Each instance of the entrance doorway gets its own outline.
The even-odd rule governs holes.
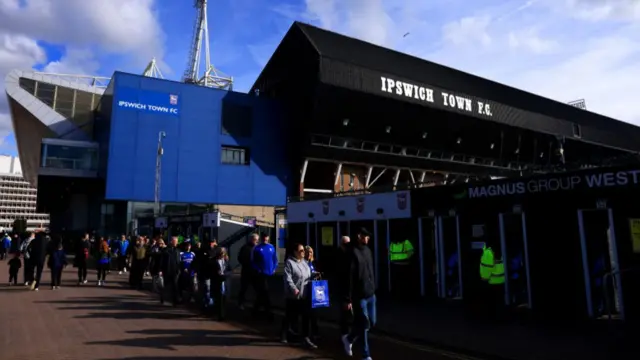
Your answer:
[[[613,316],[625,320],[624,306],[618,254],[613,216],[613,210],[609,208],[602,208],[598,209],[581,209],[577,210],[578,223],[582,257],[585,292],[586,307],[588,318],[599,318],[603,316]]]
[[[436,249],[438,256],[437,264],[438,262],[439,287],[438,291],[439,297],[447,299],[461,299],[463,295],[462,266],[460,259],[461,250],[460,233],[459,217],[455,215],[453,216],[441,216],[436,218]]]
[[[531,282],[526,217],[525,213],[499,213],[498,218],[501,251],[505,268],[505,291],[504,300],[506,305],[531,308],[532,304]]]
[[[433,217],[418,218],[418,228],[420,272],[420,288],[421,296],[436,296],[440,297],[440,290],[438,271],[437,234],[437,220]]]

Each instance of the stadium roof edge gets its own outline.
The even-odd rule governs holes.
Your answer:
[[[294,31],[300,31],[320,58],[332,60],[354,67],[375,71],[429,86],[434,86],[491,101],[525,111],[542,115],[561,122],[571,123],[595,130],[599,133],[597,144],[613,146],[631,151],[640,151],[637,146],[629,146],[635,138],[640,137],[640,127],[626,122],[588,111],[554,100],[439,64],[327,30],[308,24],[296,21],[291,26],[252,87],[252,92],[271,70],[270,66],[274,57],[291,56],[278,51],[286,40],[294,37]],[[559,124],[554,127],[568,126]]]

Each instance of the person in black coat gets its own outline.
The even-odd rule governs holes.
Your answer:
[[[49,249],[50,238],[43,233],[38,233],[31,244],[30,260],[32,261],[32,264],[35,268],[35,282],[32,288],[37,291],[39,287],[42,275],[45,265],[45,260],[47,256],[51,251],[50,247]]]
[[[247,243],[242,246],[238,253],[237,261],[241,266],[241,279],[240,288],[238,296],[238,304],[241,309],[244,309],[244,303],[247,289],[255,283],[254,280],[256,275],[251,263],[251,255],[255,247],[259,243],[259,238],[258,234],[252,234]]]
[[[180,302],[180,298],[178,282],[180,273],[180,251],[177,247],[178,243],[178,237],[172,237],[168,246],[163,252],[161,256],[161,271],[160,276],[163,276],[164,290],[160,295],[160,299],[161,303],[164,303],[164,298],[165,292],[169,292],[171,297],[173,306],[177,306]]]
[[[340,246],[337,256],[337,260],[336,262],[338,271],[335,276],[335,280],[337,293],[343,303],[340,309],[340,326],[341,336],[349,333],[351,324],[353,320],[353,313],[352,309],[349,309],[343,299],[347,296],[348,290],[346,287],[349,286],[345,280],[345,274],[348,274],[350,265],[348,255],[350,245],[350,238],[347,236],[342,236]]]
[[[91,250],[91,245],[89,235],[87,232],[82,239],[80,239],[75,247],[75,255],[74,259],[73,266],[77,268],[77,273],[78,285],[86,284],[87,280],[87,262],[89,258]]]

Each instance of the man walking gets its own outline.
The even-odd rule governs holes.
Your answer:
[[[161,272],[160,274],[163,278],[164,286],[164,290],[169,292],[171,297],[173,306],[177,306],[180,300],[179,293],[178,281],[180,273],[180,252],[177,248],[178,242],[178,237],[174,236],[170,239],[170,244],[162,254],[161,267]],[[161,304],[163,304],[165,292],[161,290],[160,298]]]
[[[256,275],[251,263],[252,252],[259,241],[259,235],[255,233],[251,235],[246,244],[243,245],[239,251],[238,256],[238,262],[241,266],[240,290],[238,297],[238,304],[241,310],[244,310],[244,304],[246,292],[250,285],[254,285]]]
[[[275,247],[270,243],[270,239],[268,235],[263,233],[261,243],[255,247],[252,253],[251,262],[256,273],[255,278],[256,302],[253,310],[256,317],[262,309],[267,315],[269,321],[273,321],[273,315],[271,312],[271,305],[268,282],[270,277],[274,274],[278,264],[277,253]]]
[[[35,269],[35,278],[32,287],[33,290],[38,291],[43,271],[45,266],[45,262],[46,258],[50,251],[49,246],[50,241],[50,237],[41,232],[31,243],[31,247],[32,249],[30,253],[31,266]]]
[[[348,253],[348,272],[344,275],[346,295],[344,300],[346,304],[345,310],[352,310],[354,314],[354,322],[353,327],[350,333],[342,336],[342,340],[345,352],[348,356],[352,356],[352,345],[357,339],[361,340],[363,345],[362,356],[364,360],[371,360],[371,355],[368,340],[368,336],[369,330],[376,324],[376,310],[375,279],[373,255],[368,245],[371,234],[363,227],[358,234],[357,242],[351,247]]]
[[[31,254],[32,248],[31,244],[35,238],[35,233],[32,232],[26,240],[21,243],[20,248],[20,252],[23,256],[24,260],[24,264],[23,268],[24,270],[23,274],[25,286],[29,286],[33,285],[34,279],[34,272],[35,268],[31,259]]]
[[[348,292],[346,278],[345,274],[348,274],[350,270],[349,256],[350,246],[350,236],[342,236],[337,259],[337,266],[338,272],[335,276],[336,287],[340,297],[341,302],[348,297]],[[348,303],[344,303],[340,308],[340,327],[341,335],[345,335],[349,333],[350,325],[353,319],[353,313],[352,309],[348,309]]]
[[[74,265],[77,269],[78,285],[87,284],[87,262],[89,258],[90,254],[91,245],[89,235],[87,232],[81,240],[78,243],[75,250]]]

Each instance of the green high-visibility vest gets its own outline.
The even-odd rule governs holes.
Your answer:
[[[409,240],[406,240],[400,243],[391,243],[389,251],[390,253],[390,262],[400,262],[407,261],[414,255],[414,250],[413,246]]]
[[[502,260],[497,260],[492,270],[491,276],[489,280],[489,284],[492,285],[500,285],[505,283],[505,274],[504,265]]]
[[[481,258],[480,265],[480,276],[483,281],[489,281],[491,277],[495,263],[494,260],[494,254],[491,248],[484,246]]]
[[[184,237],[181,235],[179,235],[178,238],[178,244],[182,244],[184,240]]]
[[[195,243],[199,243],[200,241],[199,237],[198,235],[194,235],[194,241]]]

